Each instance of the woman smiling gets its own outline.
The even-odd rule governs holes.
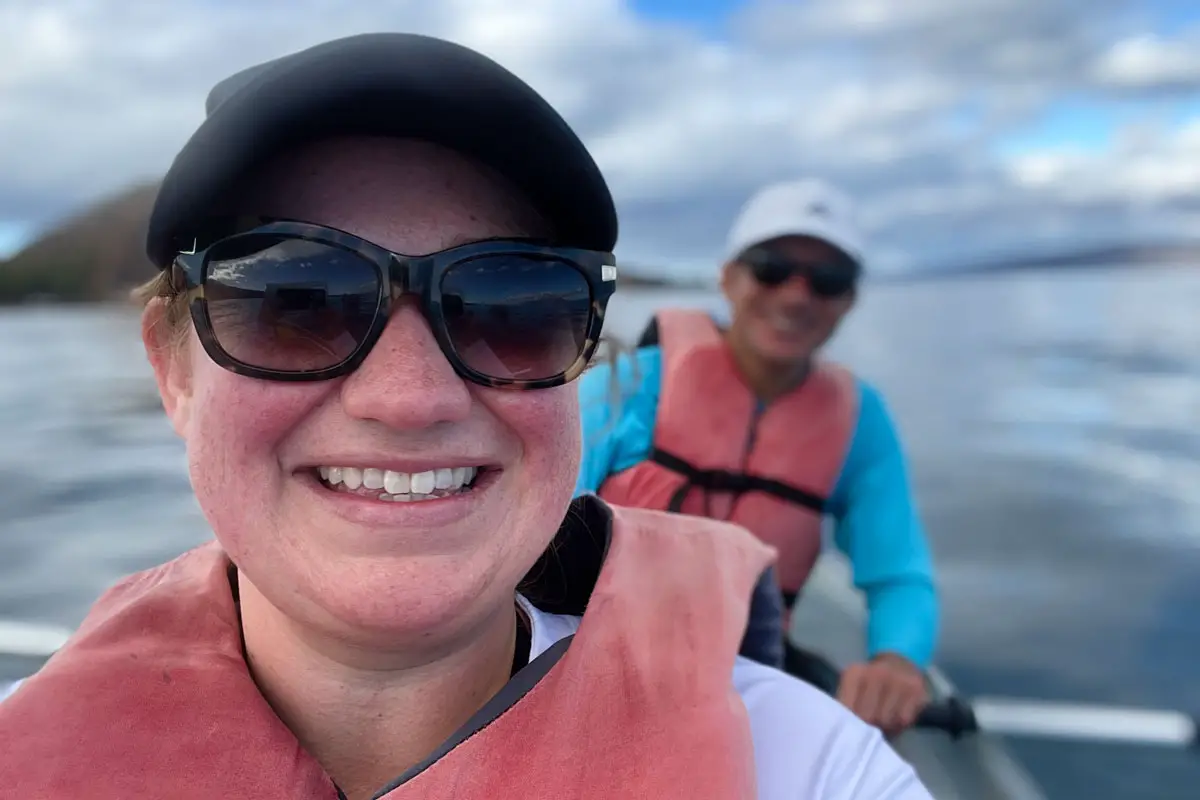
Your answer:
[[[616,217],[608,187],[577,135],[531,88],[478,53],[433,38],[381,33],[333,41],[235,75],[212,90],[207,117],[166,174],[150,223],[147,249],[162,275],[144,290],[143,336],[167,415],[187,447],[191,480],[216,541],[121,582],[102,597],[71,641],[0,706],[0,783],[11,797],[66,798],[603,798],[928,798],[914,776],[874,730],[800,682],[737,657],[752,587],[774,553],[736,525],[571,500],[581,457],[577,379],[593,355],[615,278]]]

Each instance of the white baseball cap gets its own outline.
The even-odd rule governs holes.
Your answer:
[[[806,236],[821,240],[843,251],[862,266],[865,254],[863,238],[854,218],[853,206],[848,196],[831,185],[816,179],[800,179],[767,185],[754,194],[741,209],[728,235],[726,257],[731,261],[750,248],[782,236]]]

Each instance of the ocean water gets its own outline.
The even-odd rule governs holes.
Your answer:
[[[1148,270],[1044,273],[869,287],[832,346],[832,353],[884,390],[912,460],[912,479],[932,538],[945,608],[939,664],[968,693],[1134,704],[1200,711],[1200,388],[1200,270]],[[190,493],[182,447],[164,420],[130,309],[33,307],[0,311],[0,618],[74,627],[98,594],[117,577],[171,557],[210,536]],[[1108,800],[1200,798],[1200,755],[1174,750],[1015,740],[1011,747],[1053,798]],[[610,313],[609,332],[631,340],[656,306],[677,305],[720,308],[719,298],[704,292],[621,292]]]

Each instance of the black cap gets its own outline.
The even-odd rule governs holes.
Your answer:
[[[149,222],[146,253],[161,268],[168,266],[179,252],[189,247],[216,199],[249,170],[283,150],[310,141],[341,135],[378,135],[422,139],[441,144],[485,163],[512,182],[554,226],[561,244],[612,252],[617,238],[616,212],[610,191],[595,161],[566,121],[526,83],[490,59],[461,45],[416,34],[374,33],[335,40],[250,68],[226,79],[213,88],[206,103],[207,118],[181,150],[163,180]]]

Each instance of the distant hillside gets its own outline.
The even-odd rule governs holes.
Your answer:
[[[154,184],[138,186],[103,201],[81,214],[66,221],[37,239],[6,262],[0,262],[0,303],[15,303],[35,299],[62,302],[83,302],[105,300],[138,284],[154,275],[154,269],[144,253],[146,226],[157,188]]]
[[[664,277],[661,273],[656,276],[654,269],[637,264],[626,264],[622,263],[620,267],[619,280],[619,287],[624,288],[636,287],[649,288],[708,289],[712,287],[700,280],[688,280]]]
[[[883,283],[903,283],[961,278],[1030,271],[1059,271],[1075,269],[1155,267],[1164,266],[1200,266],[1200,241],[1178,241],[1142,244],[1106,245],[1044,253],[1017,254],[1004,258],[994,258],[968,263],[945,264],[925,270],[889,274],[880,278]]]

